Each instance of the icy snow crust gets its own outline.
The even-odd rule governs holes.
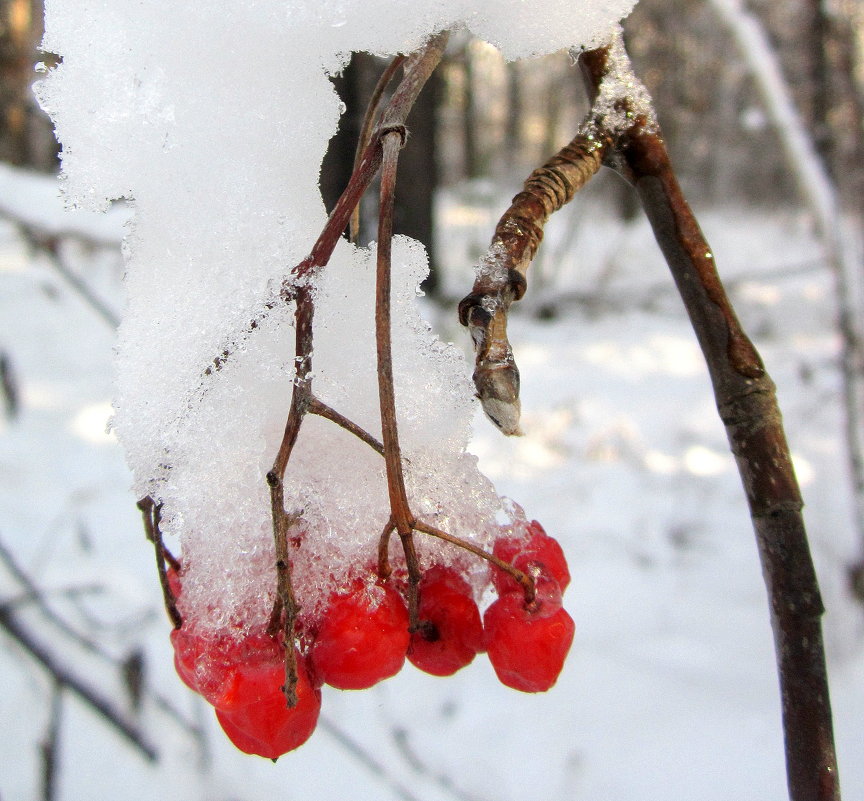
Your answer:
[[[318,188],[319,165],[342,109],[327,76],[343,67],[350,51],[410,52],[437,30],[464,25],[512,59],[604,42],[633,0],[609,2],[444,1],[409,4],[403,0],[286,3],[282,0],[185,3],[120,0],[47,0],[44,49],[62,55],[62,62],[37,89],[62,141],[64,190],[69,205],[105,209],[113,198],[132,198],[136,214],[125,243],[127,308],[119,336],[114,426],[135,477],[134,492],[163,501],[163,526],[171,546],[180,537],[185,570],[183,611],[205,627],[261,623],[272,606],[273,549],[266,475],[279,446],[294,376],[292,309],[281,304],[264,313],[290,268],[307,254],[326,219]],[[453,348],[438,341],[415,311],[414,294],[427,269],[422,246],[400,237],[394,244],[394,350],[397,402],[409,493],[415,514],[457,535],[485,543],[506,515],[494,490],[465,451],[473,409],[470,370]],[[334,424],[309,416],[304,424],[286,476],[286,506],[302,512],[309,534],[295,561],[299,600],[310,613],[329,588],[373,561],[377,539],[388,517],[383,459]],[[372,306],[374,253],[341,243],[317,286],[314,365],[316,395],[379,437]],[[423,539],[422,558],[450,561],[464,556]],[[230,354],[219,371],[204,372],[226,350]],[[251,336],[249,322],[264,317]]]

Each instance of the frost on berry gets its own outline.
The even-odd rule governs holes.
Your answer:
[[[220,634],[190,632],[185,627],[171,632],[171,640],[175,653],[175,667],[181,680],[214,706],[228,709],[253,702],[270,693],[274,686],[280,686],[284,672],[282,649],[274,638],[262,631],[239,638],[234,631]]]
[[[402,596],[392,587],[379,584],[368,585],[361,580],[354,582],[350,590],[332,595],[318,624],[310,654],[312,665],[318,680],[338,689],[365,689],[398,673],[403,664],[409,643],[408,612]]]
[[[483,629],[479,611],[470,586],[453,568],[434,566],[425,572],[419,586],[420,592],[419,616],[423,627],[412,634],[408,657],[409,661],[421,670],[436,676],[449,676],[470,663],[478,652],[483,650]]]
[[[513,591],[502,594],[485,612],[484,623],[488,656],[499,680],[507,686],[525,692],[545,692],[556,683],[573,640],[576,625],[561,604],[559,587],[552,581],[538,586],[536,603],[527,607],[522,592]]]
[[[259,695],[248,703],[216,708],[216,716],[221,726],[234,745],[243,752],[273,759],[299,747],[310,737],[316,727],[321,705],[320,691],[314,688],[302,663],[298,661],[297,704],[289,709],[281,689],[284,673],[280,671],[277,678],[269,684],[269,690]]]
[[[563,551],[557,540],[547,535],[540,523],[535,520],[529,523],[517,533],[500,537],[495,542],[493,548],[494,555],[531,575],[555,579],[562,593],[570,583],[570,573]],[[492,577],[493,583],[499,594],[511,591],[516,588],[516,582],[510,575],[500,570],[495,570]]]

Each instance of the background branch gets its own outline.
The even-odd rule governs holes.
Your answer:
[[[114,726],[121,729],[126,737],[139,735],[137,724],[131,721],[94,687],[71,670],[64,661],[70,642],[89,653],[121,675],[128,666],[130,657],[118,658],[106,652],[96,641],[80,632],[54,610],[39,587],[17,562],[4,543],[0,542],[0,560],[26,592],[23,598],[36,607],[44,619],[57,629],[67,641],[61,657],[53,650],[39,641],[18,616],[22,604],[19,598],[5,599],[0,605],[0,626],[53,675],[55,682],[71,689]],[[143,696],[156,707],[173,719],[184,731],[200,743],[203,737],[200,726],[188,720],[162,695],[145,685],[141,690]],[[146,741],[142,740],[143,744],[150,748]]]
[[[148,761],[155,761],[159,755],[157,749],[137,722],[133,721],[115,705],[113,701],[66,666],[50,648],[38,640],[8,607],[0,605],[0,627],[49,673],[53,680],[68,689],[94,711],[112,728]]]

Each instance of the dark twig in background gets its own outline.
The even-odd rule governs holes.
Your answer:
[[[70,663],[70,645],[96,656],[103,668],[120,678],[129,678],[130,655],[120,658],[108,654],[98,643],[80,632],[52,608],[44,593],[14,558],[9,550],[0,541],[0,560],[10,574],[24,589],[25,595],[0,601],[0,627],[49,673],[55,686],[68,690],[99,714],[105,721],[149,760],[156,760],[157,749],[136,719],[117,706],[90,677],[84,678]],[[186,719],[169,701],[144,684],[136,688],[139,695],[138,704],[145,700],[163,712],[200,744],[203,737],[200,727]],[[38,611],[42,619],[51,626],[55,633],[38,636],[31,620],[24,621],[25,601]],[[127,681],[133,711],[136,707],[133,689]]]
[[[121,711],[112,700],[71,669],[49,646],[38,640],[18,616],[4,605],[0,605],[0,627],[49,673],[53,680],[69,690],[94,711],[148,761],[155,761],[158,756],[158,750],[140,724]]]
[[[40,750],[42,758],[42,801],[54,801],[58,797],[58,776],[60,764],[59,752],[60,748],[60,737],[63,703],[63,684],[56,679],[52,687],[47,728],[44,739],[40,744]]]

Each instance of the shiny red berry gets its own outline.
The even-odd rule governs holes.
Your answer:
[[[409,641],[407,608],[400,594],[391,587],[378,584],[370,585],[358,580],[350,591],[332,595],[317,630],[311,653],[312,666],[319,680],[339,689],[365,689],[397,673],[404,663]]]
[[[530,608],[526,607],[524,595],[518,591],[504,593],[487,609],[484,618],[487,651],[491,663],[500,681],[507,686],[525,692],[542,692],[551,688],[557,680],[573,640],[575,629],[573,620],[560,604],[560,590],[552,583],[539,586],[536,603]]]
[[[274,685],[279,686],[282,681],[283,652],[277,640],[262,631],[237,637],[236,633],[200,633],[187,631],[185,627],[171,632],[171,639],[175,652],[175,668],[181,679],[213,705],[227,709],[254,702],[270,693]]]
[[[484,648],[482,622],[469,585],[455,569],[441,566],[434,566],[425,572],[419,586],[420,592],[419,617],[424,626],[421,630],[412,634],[408,657],[409,661],[421,670],[436,676],[448,676],[470,663],[476,654]]]
[[[556,580],[562,593],[570,583],[570,573],[563,551],[559,543],[547,534],[538,521],[532,521],[528,526],[523,536],[511,536],[498,538],[493,545],[493,555],[532,575],[535,573]],[[518,585],[511,575],[500,569],[493,569],[492,579],[497,592],[501,594],[515,590]]]
[[[227,709],[217,707],[216,716],[225,733],[236,747],[243,752],[273,759],[297,748],[309,739],[315,728],[319,715],[321,703],[320,691],[313,688],[302,661],[298,659],[298,682],[296,686],[297,704],[290,709],[281,690],[285,674],[281,671],[268,692],[252,702]]]

